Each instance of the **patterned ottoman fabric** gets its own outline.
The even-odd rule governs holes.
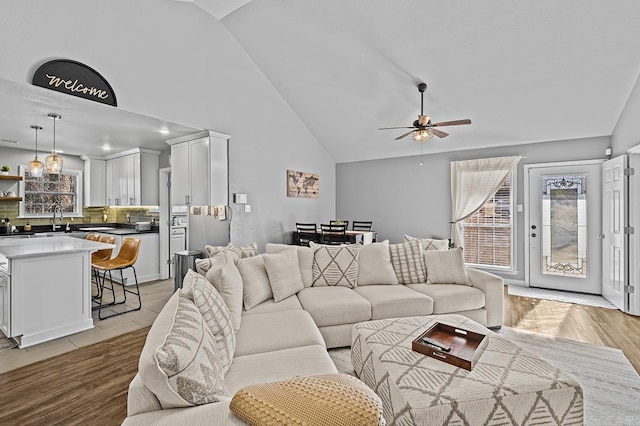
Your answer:
[[[370,321],[356,324],[353,332],[351,357],[356,374],[382,398],[383,413],[388,425],[526,425],[530,424],[557,425],[583,425],[583,396],[581,386],[570,376],[477,323],[461,315],[438,315]],[[411,341],[436,321],[488,335],[488,345],[472,371],[468,371],[418,353],[411,350]]]

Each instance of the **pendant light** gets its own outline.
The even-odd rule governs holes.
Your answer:
[[[35,156],[34,160],[28,163],[28,170],[31,177],[39,178],[43,175],[44,164],[38,160],[38,136],[37,138],[38,131],[44,129],[41,127],[36,125],[32,125],[31,128],[35,130]]]
[[[47,156],[45,161],[46,163],[46,169],[49,174],[58,174],[62,172],[63,163],[63,159],[57,155],[55,148],[56,137],[55,130],[55,126],[56,120],[61,119],[61,116],[57,114],[48,114],[48,117],[54,120],[53,123],[53,149],[51,155]]]

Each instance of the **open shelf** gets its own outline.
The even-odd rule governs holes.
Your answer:
[[[0,196],[0,201],[22,201],[22,197],[14,196],[15,197],[4,196]]]
[[[19,181],[23,179],[22,176],[8,175],[0,175],[0,180],[8,180]]]

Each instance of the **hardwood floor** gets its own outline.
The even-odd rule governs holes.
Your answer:
[[[149,328],[139,330],[23,367],[0,375],[0,425],[119,425],[126,416],[126,402],[128,385],[137,371],[138,358]],[[622,349],[636,370],[640,372],[640,317],[630,316],[619,311],[508,295],[505,287],[505,320],[504,325],[570,339]]]

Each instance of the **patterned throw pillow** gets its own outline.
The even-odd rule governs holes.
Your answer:
[[[406,235],[404,235],[404,241],[407,242],[414,240],[418,240],[421,241],[422,245],[424,251],[433,250],[449,250],[449,241],[445,239],[439,239],[417,238]]]
[[[240,328],[242,316],[243,298],[243,285],[242,278],[235,264],[235,260],[239,258],[233,251],[224,251],[211,258],[196,260],[196,268],[200,260],[206,262],[207,268],[205,273],[205,277],[215,288],[220,294],[230,313],[234,330],[237,334]]]
[[[276,254],[263,254],[263,258],[273,294],[275,302],[283,300],[295,294],[304,289],[298,261],[297,249],[293,248]]]
[[[425,266],[422,246],[420,240],[414,240],[400,244],[390,244],[389,247],[392,265],[396,275],[400,284],[409,284],[424,283],[426,280]]]
[[[355,244],[336,246],[329,246],[316,244],[311,241],[310,246],[314,251],[314,255],[312,269],[312,286],[343,286],[351,288],[357,287],[358,269],[358,257],[360,246],[359,244]]]
[[[316,425],[385,426],[385,421],[382,415],[382,401],[371,389],[355,377],[345,374],[328,374],[308,377],[302,376],[283,381],[250,385],[239,390],[234,396],[229,407],[232,412],[243,421],[252,426],[274,424],[286,426],[293,425]]]
[[[161,391],[162,396],[158,395],[158,391],[154,391],[161,401],[163,408],[185,407],[216,402],[226,399],[230,396],[223,379],[223,373],[215,343],[215,338],[194,303],[185,296],[180,293],[173,324],[164,342],[155,352],[156,363],[158,370],[157,374],[162,375],[165,388]]]
[[[191,271],[188,272],[194,274],[192,290],[195,303],[214,336],[215,342],[224,375],[229,370],[234,356],[236,343],[235,334],[231,320],[230,313],[221,296],[215,288],[204,277]]]
[[[263,302],[273,298],[273,295],[262,254],[256,256],[234,260],[242,278],[243,286],[243,298],[245,310],[248,310]]]
[[[425,252],[424,256],[427,272],[427,284],[457,284],[472,285],[465,268],[462,248],[445,251],[433,251]]]
[[[205,245],[205,250],[210,258],[218,253],[224,251],[231,251],[237,254],[239,258],[243,258],[252,257],[257,255],[257,243],[253,243],[248,245],[242,246],[235,246],[229,243],[225,246],[217,246]]]

